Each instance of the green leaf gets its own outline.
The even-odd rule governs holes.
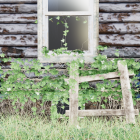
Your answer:
[[[104,103],[107,103],[107,99],[103,100],[106,102]]]
[[[67,36],[67,32],[69,32],[69,30],[65,30],[64,32],[63,30],[64,34],[63,35]]]
[[[105,109],[105,105],[103,105],[105,104],[101,105],[103,109]]]
[[[31,101],[35,103],[36,101],[36,99],[31,98]]]
[[[85,82],[83,82],[82,84],[81,82],[81,87],[86,89],[89,88],[89,83]]]
[[[55,19],[59,20],[60,18],[60,16],[59,16]]]
[[[57,73],[59,72],[55,69],[53,69],[48,72],[51,73],[53,75],[59,74]]]
[[[52,20],[53,18],[48,19],[53,22]]]
[[[128,70],[130,74],[133,74],[135,72],[133,71],[135,70],[131,69],[129,70]]]
[[[86,21],[83,22],[84,24],[88,22]]]
[[[64,106],[60,107],[63,109],[64,109]]]
[[[67,46],[67,43],[64,43],[66,44],[62,44],[65,46]]]
[[[115,55],[119,57],[119,53],[115,53]]]
[[[38,23],[36,19],[35,23]]]
[[[67,29],[68,28],[70,27],[66,25],[69,23],[64,23],[64,25]],[[68,29],[68,31],[69,31],[69,30]]]
[[[0,54],[1,57],[4,57],[6,55],[2,53],[3,54]]]
[[[61,23],[57,22],[57,25]]]
[[[125,66],[126,65],[127,65],[126,61],[120,61],[121,64]]]
[[[8,62],[8,58],[3,58],[4,63],[5,62]]]
[[[63,23],[65,22],[61,21],[62,24],[65,24]]]
[[[60,41],[64,43],[65,39],[63,39]]]
[[[79,21],[80,19],[80,17],[79,19],[77,15],[76,17],[76,21]]]

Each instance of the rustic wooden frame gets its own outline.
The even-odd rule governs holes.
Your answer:
[[[79,115],[79,117],[90,116],[112,116],[116,115],[119,116],[126,115],[126,122],[135,124],[135,115],[139,115],[139,111],[138,109],[134,109],[133,105],[132,94],[130,90],[128,89],[131,89],[130,86],[129,76],[134,76],[134,72],[133,74],[128,73],[127,65],[123,66],[120,62],[119,60],[117,64],[118,65],[118,69],[121,74],[122,75],[118,76],[118,72],[111,72],[107,74],[97,74],[94,79],[90,76],[85,76],[79,77],[79,75],[77,72],[77,77],[74,79],[78,82],[75,84],[75,88],[72,90],[76,90],[74,94],[71,92],[72,88],[69,90],[70,98],[70,104],[69,106],[70,110],[66,110],[66,112],[65,116],[69,116],[69,121],[71,122],[70,124],[78,125],[77,119]],[[124,109],[118,110],[108,109],[90,110],[78,110],[78,97],[79,83],[88,81],[99,81],[100,79],[100,77],[104,77],[105,79],[109,79],[116,78],[120,77],[121,86],[123,98]],[[75,71],[78,69],[78,65],[76,63],[74,72]],[[73,78],[73,76],[71,76],[72,72],[71,70],[70,73],[70,78]],[[68,84],[69,79],[65,79],[65,80]]]
[[[38,10],[38,58],[42,64],[43,63],[47,62],[54,63],[62,63],[71,62],[71,61],[73,58],[73,53],[69,55],[68,54],[64,54],[57,56],[51,56],[51,58],[50,59],[43,56],[42,51],[43,46],[46,46],[48,49],[48,16],[52,16],[52,15],[56,16],[56,15],[60,16],[64,15],[68,15],[72,16],[73,15],[77,16],[79,15],[88,16],[88,46],[89,50],[87,51],[83,51],[86,53],[82,56],[84,56],[85,63],[87,62],[91,62],[91,64],[94,60],[92,58],[97,56],[97,49],[98,43],[99,27],[99,23],[98,19],[99,15],[99,0],[89,0],[89,11],[71,12],[60,12],[62,11],[56,12],[48,12],[48,0],[38,0],[37,6]],[[52,51],[50,51],[49,54],[50,56],[52,53]],[[76,56],[75,59],[79,58],[80,57]]]

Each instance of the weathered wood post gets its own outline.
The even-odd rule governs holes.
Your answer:
[[[78,115],[79,117],[90,116],[124,116],[125,114],[126,118],[126,122],[135,124],[135,115],[139,115],[139,111],[138,109],[134,109],[133,104],[132,95],[130,89],[129,76],[133,76],[135,75],[134,72],[129,74],[128,69],[126,64],[125,66],[118,61],[118,68],[120,73],[120,77],[118,74],[118,72],[112,72],[105,74],[98,74],[93,78],[90,76],[83,76],[79,77],[78,73],[77,76],[75,79],[77,81],[74,88],[76,90],[74,93],[74,95],[70,89],[69,91],[71,100],[70,101],[70,110],[66,110],[66,116],[70,116],[69,121],[74,124],[78,124],[77,121]],[[99,81],[100,79],[100,77],[104,77],[105,79],[120,78],[122,94],[123,95],[124,109],[118,110],[114,109],[108,109],[90,110],[78,110],[78,89],[79,91],[78,83],[81,83],[87,81],[87,82],[94,81]],[[76,63],[74,71],[77,70],[78,70],[78,66]],[[70,78],[73,78],[73,76],[71,75],[73,71],[71,70],[70,73]],[[68,80],[70,79],[65,79],[65,81],[69,83]],[[71,64],[71,69],[72,69],[73,68]]]
[[[78,117],[78,97],[79,83],[79,75],[78,71],[79,67],[79,63],[78,65],[76,62],[74,67],[72,67],[73,65],[74,64],[70,63],[70,78],[72,78],[76,80],[76,85],[75,83],[74,88],[72,87],[70,87],[69,93],[70,93],[69,97],[70,95],[69,111],[70,109],[69,117],[69,121],[70,125],[78,125],[77,119]],[[73,74],[72,76],[73,72],[76,72],[76,77],[74,78]]]
[[[125,65],[125,66],[120,63],[120,61],[118,61],[117,66],[118,64],[118,69],[121,74],[120,77],[121,86],[123,99],[123,103],[126,116],[126,121],[127,123],[131,123],[135,124],[135,116],[134,109],[133,105],[132,94],[130,90],[131,89],[130,86],[129,75],[127,65]],[[125,61],[124,59],[123,61]]]

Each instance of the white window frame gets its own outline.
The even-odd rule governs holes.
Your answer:
[[[99,0],[89,0],[89,7],[88,11],[74,11],[62,12],[64,11],[52,12],[48,11],[48,0],[38,0],[37,6],[38,18],[38,58],[42,64],[47,62],[52,63],[62,63],[71,62],[75,58],[79,58],[78,56],[74,57],[73,56],[74,53],[69,54],[71,55],[65,54],[64,54],[52,56],[53,52],[50,50],[49,52],[50,58],[47,58],[43,56],[42,51],[43,46],[46,46],[48,49],[48,23],[48,16],[70,16],[88,16],[88,51],[85,51],[84,50],[85,54],[83,54],[85,62],[86,63],[90,63],[94,62],[93,57],[96,57],[97,55],[97,50],[99,35]]]

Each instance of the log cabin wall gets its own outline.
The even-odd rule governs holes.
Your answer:
[[[128,59],[129,58],[133,58],[137,61],[140,61],[140,4],[140,0],[99,0],[99,45],[110,47],[108,49],[100,52],[103,55],[107,55],[107,58],[110,59],[117,58],[114,53],[117,48],[119,51],[119,57]],[[0,53],[4,53],[6,57],[11,57],[13,61],[5,63],[1,61],[1,66],[4,71],[11,69],[11,63],[18,58],[22,58],[23,61],[28,61],[24,63],[29,66],[33,66],[28,63],[37,58],[38,51],[37,48],[38,41],[37,38],[37,24],[34,23],[37,18],[37,0],[0,0]],[[53,63],[55,67],[50,67],[59,70],[59,75],[65,75],[69,76],[66,70],[67,65],[63,64],[57,64]],[[45,75],[38,77],[33,73],[27,74],[23,69],[23,73],[27,76],[26,77],[30,79],[34,79],[35,83],[40,79],[47,75]],[[85,109],[95,109],[93,104],[86,104]],[[96,83],[103,83],[101,82],[90,82],[90,87],[96,87]],[[43,66],[52,65],[49,63],[43,63]],[[9,78],[7,74],[5,78]],[[117,84],[116,87],[121,84]],[[52,74],[47,74],[48,76]],[[133,83],[134,88],[135,83]],[[51,78],[56,76],[56,75]],[[21,66],[22,69],[22,65]]]

